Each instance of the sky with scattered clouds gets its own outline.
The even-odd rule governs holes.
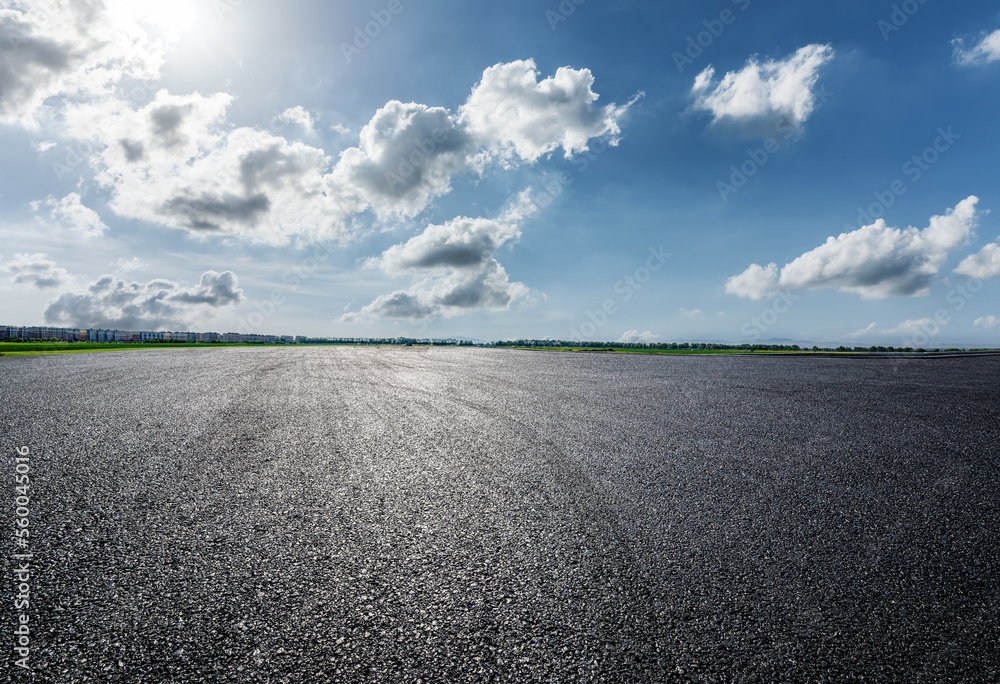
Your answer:
[[[832,345],[940,346],[1000,344],[1000,240],[997,115],[1000,96],[1000,10],[991,2],[846,1],[791,3],[759,0],[665,1],[508,0],[496,2],[185,0],[0,0],[0,323],[360,337],[377,336],[748,342],[781,339]]]

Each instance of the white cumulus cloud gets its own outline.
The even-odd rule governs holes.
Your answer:
[[[566,157],[588,150],[588,142],[594,138],[607,138],[610,145],[617,145],[620,132],[619,120],[636,99],[623,106],[612,104],[601,107],[594,106],[599,97],[592,89],[594,78],[589,69],[559,68],[554,76],[539,80],[539,72],[534,61],[529,59],[496,65],[485,70],[481,81],[473,89],[468,101],[460,109],[460,118],[476,139],[508,163],[515,157],[530,163],[561,147]]]
[[[420,234],[401,244],[390,247],[379,258],[368,261],[370,266],[377,267],[392,275],[410,275],[415,281],[409,289],[382,295],[356,313],[346,313],[342,320],[349,321],[360,317],[383,318],[425,319],[439,316],[450,317],[476,310],[503,310],[530,295],[530,289],[521,282],[511,282],[506,271],[494,256],[503,243],[520,238],[519,222],[537,210],[526,191],[497,219],[459,217],[443,224],[431,224]]]
[[[109,206],[121,216],[189,231],[198,235],[233,234],[258,243],[283,244],[296,235],[339,237],[343,231],[343,221],[348,212],[329,176],[330,159],[319,149],[248,127],[230,129],[226,124],[226,112],[233,99],[228,94],[175,96],[161,90],[149,104],[137,110],[120,101],[105,101],[69,108],[69,127],[81,138],[96,134],[103,146],[98,180],[113,192]]]
[[[920,296],[929,293],[931,278],[939,272],[951,251],[965,243],[971,235],[978,219],[976,208],[978,197],[970,196],[943,215],[931,217],[927,228],[891,228],[881,219],[857,230],[828,238],[824,244],[798,257],[780,269],[773,263],[764,268],[754,263],[741,274],[730,278],[726,284],[726,293],[759,300],[780,291],[831,289],[856,293],[869,300],[897,296]]]
[[[357,313],[348,313],[340,318],[344,321],[352,321],[361,318],[386,319],[428,319],[440,316],[449,318],[476,310],[506,310],[517,301],[527,298],[531,291],[523,283],[511,282],[505,269],[493,258],[477,268],[456,270],[440,277],[424,279],[407,290],[398,290],[386,295],[381,295]]]
[[[743,273],[729,278],[726,283],[725,288],[726,293],[755,300],[770,296],[778,290],[778,271],[776,263],[771,263],[764,267],[752,263]]]
[[[91,283],[83,290],[64,293],[47,305],[44,315],[48,324],[87,328],[116,328],[130,330],[188,327],[220,310],[243,301],[244,295],[233,272],[206,271],[197,285],[188,288],[166,279],[156,279],[145,283],[120,279],[112,275],[104,275]]]
[[[521,236],[517,225],[481,218],[461,217],[440,225],[430,225],[420,234],[403,244],[396,245],[386,250],[379,261],[386,271],[393,273],[438,269],[460,269],[481,266],[505,241]]]
[[[620,339],[617,341],[620,343],[652,343],[657,341],[657,335],[649,331],[640,332],[637,330],[629,330],[624,332]]]
[[[82,204],[82,197],[77,193],[71,193],[59,200],[51,195],[43,201],[31,202],[32,210],[40,211],[42,207],[49,208],[49,218],[59,226],[68,228],[85,238],[92,238],[101,236],[108,228],[97,212]]]
[[[812,44],[801,48],[784,59],[761,62],[753,56],[741,70],[726,73],[720,81],[714,81],[715,69],[710,65],[696,77],[692,91],[695,109],[711,113],[714,126],[732,128],[745,137],[773,136],[779,132],[788,135],[799,132],[816,107],[818,97],[814,90],[819,77],[820,68],[834,58],[834,50],[828,45]]]
[[[435,198],[450,192],[453,179],[460,174],[480,175],[488,163],[534,162],[543,151],[563,146],[568,153],[586,149],[587,141],[599,136],[615,140],[621,132],[617,122],[626,107],[595,107],[590,71],[563,68],[556,77],[537,82],[535,95],[524,94],[515,119],[494,122],[481,99],[498,88],[495,74],[506,73],[508,64],[489,68],[459,115],[441,107],[391,101],[377,111],[360,133],[357,144],[333,159],[321,149],[255,128],[230,126],[227,112],[234,98],[226,93],[175,95],[161,89],[147,105],[137,108],[120,100],[105,98],[70,105],[65,109],[68,132],[78,139],[99,141],[101,148],[95,157],[99,181],[112,192],[110,208],[121,216],[188,231],[203,236],[215,234],[236,235],[251,241],[282,245],[292,239],[346,238],[358,215],[370,209],[382,220],[419,215]],[[308,111],[294,106],[280,115],[287,120],[312,125]],[[515,70],[523,71],[528,63],[518,62]]]
[[[42,289],[57,287],[67,284],[72,278],[66,269],[58,266],[56,262],[47,255],[42,253],[28,254],[21,253],[14,255],[12,259],[0,265],[0,271],[10,274],[10,281],[16,285],[27,285]]]
[[[370,206],[381,216],[396,214],[412,216],[423,210],[432,199],[450,191],[452,178],[459,173],[481,171],[484,161],[468,131],[457,124],[452,114],[446,108],[391,101],[378,111],[360,133],[359,146],[344,150],[333,174],[339,187],[346,188],[359,206]]]
[[[146,269],[150,265],[142,261],[137,257],[128,258],[122,257],[109,265],[115,268],[115,273],[120,274],[126,274],[134,271]]]
[[[162,64],[166,44],[161,38],[151,35],[124,4],[99,0],[6,0],[0,11],[0,87],[0,124],[13,124],[35,129],[43,106],[49,98],[60,96],[88,97],[108,93],[124,78],[147,80],[155,78]]]
[[[1000,319],[993,315],[989,315],[978,318],[974,321],[974,327],[980,327],[986,329],[992,329],[1000,325]]]
[[[984,36],[975,45],[966,49],[964,39],[958,38],[953,41],[955,62],[963,66],[984,64],[1000,60],[1000,28]]]
[[[963,259],[955,270],[958,274],[976,278],[987,279],[1000,275],[1000,243],[989,243],[978,252]]]
[[[283,111],[275,117],[277,122],[285,124],[290,124],[298,126],[306,132],[310,133],[314,132],[314,128],[315,120],[311,113],[302,106],[294,106]]]

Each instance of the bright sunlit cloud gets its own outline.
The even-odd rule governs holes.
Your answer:
[[[178,39],[181,35],[193,31],[201,22],[200,12],[192,0],[112,0],[109,4],[109,11],[115,16],[133,19],[148,30],[161,33],[172,39]]]

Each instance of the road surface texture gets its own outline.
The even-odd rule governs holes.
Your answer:
[[[0,432],[6,487],[13,491],[15,447],[30,447],[32,580],[30,661],[35,681],[76,682],[590,681],[805,682],[1000,682],[1000,477],[1000,358],[879,360],[559,353],[480,349],[327,347],[141,351],[0,359]],[[13,666],[14,602],[5,599],[4,666],[14,681],[30,681]],[[17,548],[7,534],[8,564]]]

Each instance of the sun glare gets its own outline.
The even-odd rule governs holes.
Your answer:
[[[196,29],[200,19],[199,14],[192,0],[118,0],[111,5],[117,14],[128,16],[132,18],[149,30],[158,31],[171,37],[177,37]]]

